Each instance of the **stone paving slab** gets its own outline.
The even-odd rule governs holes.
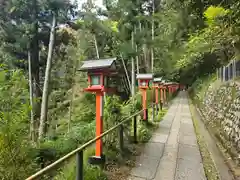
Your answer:
[[[206,180],[205,174],[203,168],[201,167],[203,167],[202,163],[198,163],[191,160],[183,159],[178,159],[178,165],[177,167],[175,180]]]
[[[195,132],[193,126],[194,125],[191,125],[184,123],[181,122],[180,128],[180,132],[184,135],[190,135],[195,136]]]
[[[143,152],[142,155],[155,158],[160,159],[162,156],[164,148],[164,143],[155,143],[149,142],[145,147]]]
[[[157,169],[157,168],[159,164],[159,159],[154,157],[150,157],[142,156],[139,161],[136,165],[136,167],[132,169],[131,175],[134,176],[143,178],[148,179],[153,179],[155,176]]]
[[[181,113],[181,117],[186,118],[190,118],[191,120],[191,113],[189,112],[187,113]]]
[[[169,132],[171,128],[172,123],[165,123],[166,124],[161,123],[159,126],[159,128],[154,132],[157,133],[163,134],[164,132],[168,134],[169,134]],[[172,122],[173,118],[171,118],[171,122]]]
[[[202,159],[200,153],[199,155],[199,150],[197,146],[192,146],[180,144],[179,145],[178,158],[181,159],[192,161],[196,163],[202,163]]]
[[[169,147],[170,148],[166,148],[166,152],[167,151],[164,156],[163,156],[161,160],[155,177],[154,180],[174,180],[176,165],[177,154],[178,150],[177,148],[173,148]]]
[[[193,146],[198,146],[197,141],[195,136],[189,135],[185,135],[182,133],[180,133],[179,139],[179,143],[182,144]]]
[[[181,116],[181,124],[186,124],[184,126],[190,125],[188,126],[190,127],[193,127],[193,123],[191,118],[185,116]],[[191,129],[192,129],[193,128],[191,128]]]
[[[150,140],[150,142],[159,143],[166,143],[166,142],[168,138],[168,134],[159,134],[155,133],[154,135],[153,133],[153,136]]]

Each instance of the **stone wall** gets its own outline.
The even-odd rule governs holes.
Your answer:
[[[205,124],[213,129],[214,129],[214,133],[222,143],[223,145],[228,151],[232,157],[232,158],[236,160],[237,164],[240,164],[240,106],[240,84],[235,82],[229,82],[217,86],[216,87],[214,83],[210,85],[208,89],[205,93],[204,96],[199,104],[200,109],[205,120]]]

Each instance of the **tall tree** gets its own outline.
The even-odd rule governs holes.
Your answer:
[[[52,65],[52,57],[54,48],[55,36],[57,20],[57,12],[52,12],[52,25],[50,35],[49,45],[48,52],[47,64],[46,67],[44,84],[42,100],[41,111],[40,123],[39,130],[39,140],[41,140],[44,136],[46,132],[46,125],[48,109],[48,104],[49,90],[50,76]]]

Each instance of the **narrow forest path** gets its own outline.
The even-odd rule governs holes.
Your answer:
[[[136,167],[132,169],[131,173],[128,180],[206,180],[206,179],[203,167],[201,155],[199,149],[190,111],[187,94],[186,92],[180,92],[178,96],[174,100],[167,113],[159,125],[158,130],[154,134],[151,140],[147,144],[143,152],[137,159]]]

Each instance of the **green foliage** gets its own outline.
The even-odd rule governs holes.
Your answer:
[[[49,149],[54,151],[55,153],[55,157],[51,161],[59,158],[73,150],[77,148],[79,146],[77,145],[83,144],[92,139],[93,137],[94,139],[95,131],[95,123],[94,121],[92,122],[84,125],[78,124],[79,126],[75,125],[77,126],[72,127],[71,132],[67,134],[60,134],[60,131],[58,135],[58,136],[51,140],[52,139],[47,140],[41,145],[41,149],[43,150],[47,150]],[[53,139],[58,138],[55,140]]]
[[[156,122],[160,122],[166,113],[167,111],[166,107],[165,109],[164,107],[161,111],[160,109],[156,118]]]
[[[95,149],[93,148],[88,148],[84,153],[84,179],[89,180],[97,180],[95,179],[102,180],[107,180],[107,178],[106,176],[98,166],[93,166],[88,163],[88,157],[92,156],[94,153]],[[71,158],[70,163],[66,164],[62,171],[53,179],[55,180],[69,180],[76,179],[76,160]]]
[[[220,6],[217,7],[211,6],[210,5],[204,13],[204,17],[208,20],[206,20],[208,24],[209,25],[210,25],[214,22],[216,18],[227,15],[229,12],[229,10],[225,10],[224,8]]]
[[[192,92],[197,88],[204,89],[202,81],[198,80],[208,76],[220,66],[239,56],[240,48],[239,28],[240,2],[215,0],[211,1],[181,0],[163,2],[155,1],[156,10],[152,13],[152,3],[146,0],[134,1],[123,0],[117,1],[106,1],[107,10],[99,9],[89,2],[84,4],[84,6],[77,15],[76,23],[68,22],[70,13],[74,8],[73,4],[61,0],[41,1],[11,0],[0,3],[0,38],[2,42],[0,49],[0,62],[8,65],[2,68],[10,71],[0,71],[0,107],[2,123],[0,132],[1,136],[0,173],[6,179],[12,179],[13,174],[15,179],[24,179],[34,166],[32,156],[28,154],[30,146],[28,136],[29,118],[29,110],[35,107],[29,107],[29,98],[26,77],[27,73],[27,53],[29,47],[34,60],[33,64],[34,94],[37,88],[41,91],[49,38],[49,25],[52,11],[58,11],[58,22],[62,24],[68,23],[70,27],[58,27],[56,37],[51,85],[47,132],[47,138],[34,155],[39,157],[39,151],[50,152],[53,157],[44,157],[44,163],[49,163],[67,153],[93,137],[95,133],[95,97],[91,94],[82,93],[82,89],[87,86],[86,81],[86,75],[76,71],[83,59],[96,59],[96,47],[98,50],[101,58],[122,55],[129,72],[131,58],[139,57],[140,72],[150,72],[150,49],[154,47],[154,71],[165,78],[191,85],[195,81],[192,87]],[[106,97],[104,119],[105,130],[115,125],[131,115],[141,110],[141,93],[137,94],[126,102],[122,102],[117,96]],[[139,123],[139,133],[141,141],[146,141],[151,136],[151,129],[144,124]],[[102,175],[99,170],[91,167],[85,172],[90,179],[100,179]],[[117,145],[116,134],[106,138],[106,144]],[[152,19],[154,19],[155,31],[155,37],[153,41],[151,35]],[[148,90],[148,105],[154,99],[152,90]],[[15,166],[10,159],[16,156],[18,171],[14,171]],[[134,43],[138,48],[132,46],[131,35],[134,30]],[[17,70],[18,68],[25,69],[25,74]],[[72,171],[67,178],[74,179]],[[130,120],[125,129],[130,128]],[[36,58],[40,53],[40,62]],[[40,75],[40,82],[35,80]],[[39,39],[36,46],[36,36]],[[39,26],[36,31],[36,22]],[[203,97],[202,93],[197,96]],[[35,100],[40,101],[39,97]],[[8,152],[8,148],[12,150]]]
[[[30,151],[31,145],[28,140],[28,128],[29,118],[28,114],[30,109],[28,99],[28,94],[26,88],[27,82],[24,78],[22,71],[1,71],[0,90],[0,129],[0,179],[15,179],[17,180],[24,179],[33,169],[35,167],[30,155]],[[6,77],[7,72],[9,74],[7,80]]]
[[[145,122],[141,121],[142,122],[139,122],[137,127],[138,141],[141,142],[146,142],[151,138],[152,134],[152,132],[148,126]]]
[[[217,68],[223,64],[225,64],[234,58],[236,50],[237,47],[233,45],[237,41],[239,41],[233,29],[236,28],[234,23],[229,19],[231,15],[231,11],[220,6],[209,6],[204,13],[205,21],[207,25],[206,27],[196,32],[191,34],[187,41],[184,44],[182,54],[179,59],[175,65],[176,71],[179,71],[180,79],[181,80],[185,79],[185,83],[191,84],[199,77],[205,76],[214,72]]]
[[[141,98],[141,94],[139,93],[138,93],[133,97],[129,97],[131,98],[127,101],[123,103],[122,107],[122,111],[125,118],[141,110],[142,108]]]
[[[205,94],[207,90],[208,89],[210,84],[216,80],[216,75],[212,75],[208,76],[202,77],[196,80],[192,85],[189,90],[189,94],[192,99],[197,101],[194,102],[198,102],[203,100],[205,96]]]

